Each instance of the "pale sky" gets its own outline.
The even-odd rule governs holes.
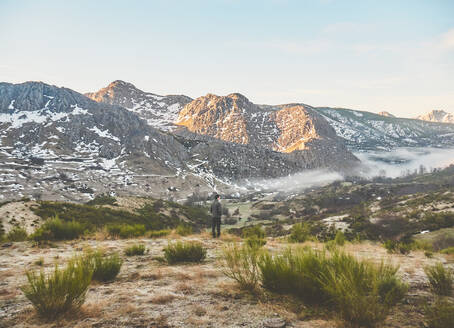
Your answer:
[[[316,106],[342,107],[375,112],[386,110],[397,116],[413,117],[437,108],[454,113],[454,1],[430,0],[383,0],[379,1],[311,0],[208,0],[116,1],[0,0],[0,81],[16,83],[32,80],[68,87],[80,92],[95,91],[118,79],[133,83],[142,90],[160,94],[184,94],[194,98],[210,93],[222,95],[238,91],[255,103],[266,104],[301,102]]]

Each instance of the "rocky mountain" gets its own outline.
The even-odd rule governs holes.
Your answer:
[[[183,95],[174,95],[162,96],[140,90],[132,84],[120,80],[116,80],[100,90],[96,92],[84,94],[89,98],[98,102],[121,106],[137,114],[142,118],[146,120],[149,125],[162,130],[169,130],[174,127],[173,123],[176,119],[181,108],[192,100],[191,98]]]
[[[172,133],[160,131],[149,124],[154,118],[143,120],[138,114],[119,105],[95,101],[70,89],[48,85],[41,82],[28,82],[20,84],[0,83],[0,200],[32,195],[36,198],[82,200],[103,192],[111,192],[123,195],[150,195],[160,198],[186,197],[193,192],[219,190],[238,190],[231,186],[247,179],[257,179],[281,177],[311,168],[346,169],[357,163],[357,159],[346,149],[336,136],[333,130],[321,116],[300,106],[287,106],[276,110],[264,109],[250,103],[245,97],[237,95],[237,100],[251,107],[245,115],[250,120],[250,114],[257,118],[246,123],[251,127],[245,136],[254,142],[242,143],[201,133],[194,133],[181,126]],[[121,89],[135,90],[131,85],[122,84]],[[258,118],[263,120],[261,128],[250,125],[259,123]],[[113,88],[118,87],[121,82],[115,82]],[[268,122],[264,119],[268,116],[273,119]],[[150,109],[149,114],[153,115],[155,109]],[[117,96],[124,93],[116,91]]]
[[[350,150],[357,151],[380,150],[387,150],[399,147],[450,147],[454,146],[454,125],[442,123],[428,122],[419,120],[384,116],[368,112],[340,108],[318,107],[311,108],[324,117],[335,130],[336,134],[344,140]]]
[[[454,123],[454,115],[450,113],[448,113],[442,110],[432,110],[432,111],[426,114],[418,116],[416,119],[425,121],[443,123]]]
[[[250,145],[284,153],[295,153],[303,151],[307,153],[315,151],[331,155],[331,160],[343,161],[348,163],[355,160],[336,135],[335,131],[324,118],[307,106],[300,104],[292,104],[276,106],[259,106],[252,103],[241,94],[235,93],[225,96],[217,96],[211,94],[198,98],[185,106],[179,114],[176,124],[186,127],[190,131],[200,135],[204,135],[237,144]]]
[[[382,111],[378,113],[379,115],[387,117],[396,117],[390,113],[386,111]]]

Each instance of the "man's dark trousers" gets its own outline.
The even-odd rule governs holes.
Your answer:
[[[221,217],[212,217],[212,232],[213,238],[221,236],[220,235]],[[215,230],[217,230],[217,234],[216,235]]]

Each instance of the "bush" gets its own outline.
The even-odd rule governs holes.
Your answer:
[[[70,240],[75,239],[83,235],[85,228],[81,223],[74,221],[65,221],[61,220],[57,215],[43,223],[30,237],[33,240],[37,242],[47,241],[62,240]]]
[[[447,247],[449,248],[442,249],[440,252],[440,253],[445,254],[454,254],[454,247]]]
[[[323,270],[321,278],[322,287],[330,300],[335,306],[342,319],[348,322],[361,327],[373,327],[378,323],[384,320],[390,308],[403,298],[408,288],[395,276],[397,268],[385,265],[377,266],[365,261],[359,261],[350,255],[338,252],[327,262],[330,263],[327,270]]]
[[[171,232],[171,230],[167,230],[167,229],[165,230],[155,230],[149,231],[147,232],[147,236],[151,238],[157,238],[169,235]]]
[[[28,271],[26,273],[29,284],[21,288],[27,299],[29,299],[37,311],[39,315],[47,318],[52,319],[70,310],[77,310],[84,303],[86,294],[92,278],[92,270],[79,259],[70,260],[65,269],[59,269],[57,265],[52,273],[45,275],[43,270],[38,274],[34,272]]]
[[[17,226],[13,227],[6,236],[6,239],[10,241],[15,242],[25,241],[27,238],[28,237],[27,232],[24,228]]]
[[[111,205],[115,206],[117,205],[116,200],[116,198],[106,194],[100,194],[102,195],[97,195],[94,199],[87,202],[86,204],[89,205]]]
[[[185,236],[190,235],[193,233],[192,227],[187,225],[179,224],[176,229],[176,233],[181,236]]]
[[[453,275],[451,270],[445,268],[441,263],[437,263],[436,265],[432,266],[428,266],[424,268],[424,270],[428,278],[431,288],[435,294],[447,296],[451,295],[452,291]]]
[[[399,242],[392,240],[386,240],[383,245],[387,249],[388,253],[395,253],[400,252],[400,253],[405,255],[410,253],[410,252],[413,248],[414,247],[412,243],[400,242]]]
[[[259,257],[262,252],[256,247],[250,247],[246,245],[239,247],[235,244],[232,244],[225,247],[222,251],[220,258],[221,271],[228,277],[234,280],[239,284],[241,288],[251,291],[256,290],[258,285],[259,277],[258,261]]]
[[[344,233],[340,230],[338,230],[335,237],[334,242],[335,240],[336,245],[341,246],[343,246],[345,243],[346,239]]]
[[[167,262],[171,264],[182,262],[201,262],[206,256],[206,250],[201,244],[193,242],[174,242],[176,243],[171,243],[166,247],[164,249],[164,256]]]
[[[255,225],[257,226],[253,226],[245,228],[244,227],[242,234],[243,238],[257,237],[257,238],[261,239],[265,238],[265,232],[261,226],[259,225]]]
[[[133,245],[125,249],[125,254],[126,256],[143,255],[145,254],[146,249],[145,245],[141,244],[135,244],[137,245]]]
[[[310,227],[307,223],[301,224],[303,223],[297,223],[292,226],[291,233],[289,237],[289,242],[300,243],[304,242],[309,238],[310,234]]]
[[[245,242],[248,247],[255,248],[260,248],[266,244],[266,240],[262,238],[258,238],[257,236],[253,236],[248,238],[247,238]]]
[[[275,292],[293,294],[308,303],[323,305],[329,304],[335,308],[342,318],[353,325],[362,326],[373,326],[384,319],[391,307],[404,297],[407,287],[396,276],[397,268],[387,265],[378,266],[366,261],[360,261],[350,255],[335,250],[330,256],[324,252],[320,252],[305,248],[293,250],[289,249],[281,255],[272,256],[265,253],[261,258],[258,265],[261,271],[261,280],[263,287]]]
[[[113,237],[117,238],[118,237],[125,239],[125,238],[129,238],[142,236],[145,234],[146,230],[144,225],[142,224],[136,224],[132,225],[126,224],[109,224],[111,225],[107,225],[107,230],[109,234]]]
[[[119,256],[118,253],[114,253],[106,257],[103,252],[98,250],[99,251],[89,252],[85,255],[84,260],[85,264],[90,267],[93,272],[92,278],[97,281],[104,282],[112,281],[118,274],[120,270],[122,265],[122,261]]]
[[[454,305],[446,300],[438,300],[431,306],[426,306],[425,311],[425,316],[429,328],[452,328],[454,320]]]

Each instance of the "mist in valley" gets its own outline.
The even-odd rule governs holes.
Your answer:
[[[429,172],[433,169],[447,167],[454,162],[454,149],[426,148],[398,148],[391,151],[375,151],[355,153],[361,164],[351,172],[347,172],[352,176],[359,176],[363,178],[370,179],[379,176],[394,178],[406,175],[411,173],[418,172],[423,168],[425,172]],[[346,177],[340,173],[326,169],[319,169],[317,170],[310,170],[284,177],[272,179],[253,180],[249,180],[243,184],[250,190],[261,191],[290,193],[303,191],[309,188],[324,186],[335,181],[342,181]]]

